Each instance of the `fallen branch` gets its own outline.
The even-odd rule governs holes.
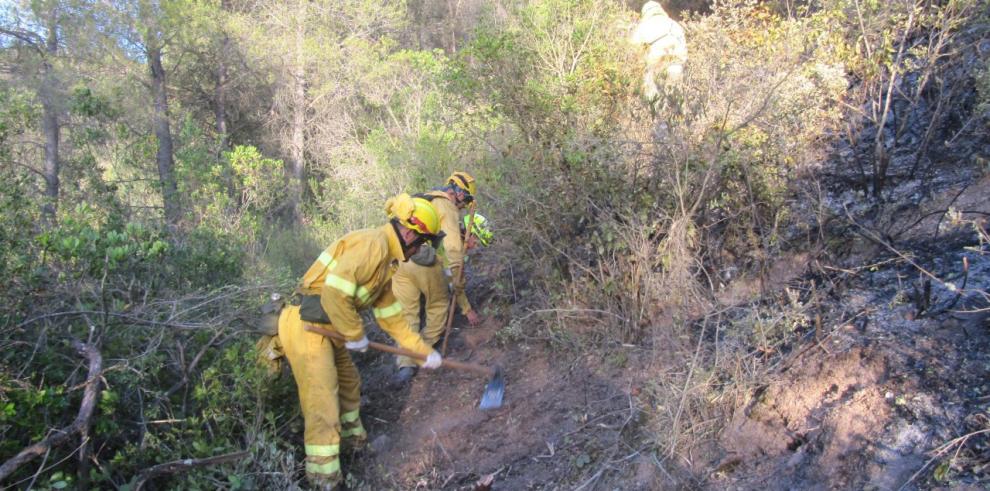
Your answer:
[[[92,414],[95,408],[100,390],[100,377],[102,369],[102,355],[93,345],[85,345],[77,340],[73,340],[73,347],[89,360],[89,366],[87,380],[83,397],[78,414],[72,424],[55,432],[41,441],[29,446],[7,461],[0,465],[0,482],[6,479],[24,464],[48,452],[53,448],[61,445],[70,439],[73,435],[87,433],[89,427]]]
[[[897,490],[900,491],[904,489],[916,479],[926,468],[941,456],[946,453],[954,447],[962,447],[968,439],[974,436],[987,433],[990,433],[990,428],[976,431],[951,440],[937,448],[931,453],[934,455]]]
[[[136,491],[140,491],[149,480],[164,475],[172,474],[194,468],[214,465],[241,460],[250,454],[246,451],[241,451],[222,455],[199,459],[185,459],[159,464],[141,471],[137,477],[133,489]]]
[[[197,354],[187,368],[182,366],[183,372],[182,378],[166,391],[162,398],[163,399],[170,397],[173,394],[188,383],[190,379],[190,374],[196,367],[206,352],[213,347],[214,344],[224,332],[222,330],[218,330],[215,334],[202,348]]]

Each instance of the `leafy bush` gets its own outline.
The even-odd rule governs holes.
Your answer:
[[[484,182],[499,182],[496,204],[518,249],[526,252],[548,302],[555,306],[610,312],[605,328],[630,341],[642,337],[662,319],[669,326],[677,304],[696,313],[708,300],[706,273],[742,258],[742,266],[756,270],[783,248],[789,236],[793,176],[812,170],[828,150],[822,142],[839,117],[835,102],[848,85],[841,67],[805,57],[815,42],[807,18],[780,18],[752,1],[717,4],[710,16],[687,21],[691,55],[683,82],[662,87],[660,99],[652,108],[635,97],[638,64],[634,49],[616,40],[624,38],[629,15],[600,1],[537,2],[520,8],[491,29],[482,29],[460,61],[452,79],[500,124],[486,131],[484,141],[498,150],[485,169]],[[601,319],[587,318],[587,326],[600,326]]]

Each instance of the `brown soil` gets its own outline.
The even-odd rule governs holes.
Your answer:
[[[986,313],[959,313],[986,306],[968,296],[952,306],[954,293],[935,283],[926,308],[920,309],[918,271],[874,244],[847,252],[820,284],[834,284],[820,307],[824,319],[819,333],[810,325],[773,356],[779,357],[738,406],[718,414],[687,456],[664,458],[651,412],[657,401],[640,392],[654,378],[683,370],[648,347],[623,345],[602,351],[551,340],[526,331],[503,345],[495,334],[527,311],[472,284],[472,293],[492,314],[481,327],[471,328],[459,317],[449,353],[452,358],[504,367],[506,380],[504,407],[488,412],[476,408],[487,379],[450,370],[422,371],[407,387],[390,388],[394,359],[372,354],[359,356],[366,401],[361,412],[372,442],[367,450],[343,455],[349,489],[456,489],[460,490],[581,489],[771,489],[984,489],[990,481],[990,337]],[[914,244],[916,259],[942,278],[958,283],[962,254],[970,258],[969,292],[990,291],[990,259],[985,252],[963,248],[973,242],[949,230],[938,212],[920,220],[890,215],[876,218],[897,233],[898,244]],[[723,290],[721,305],[742,308],[758,292],[807,281],[818,253],[796,253],[770,268],[764,281],[743,277]],[[990,212],[987,177],[951,187],[926,202],[929,213],[953,206],[970,211]],[[970,436],[942,453],[934,451],[966,434]]]
[[[494,489],[533,489],[562,486],[575,480],[594,459],[595,450],[614,447],[625,429],[634,427],[627,392],[617,381],[607,380],[596,374],[592,363],[572,356],[550,358],[541,346],[522,343],[507,349],[495,343],[494,334],[501,327],[491,318],[481,327],[457,329],[449,357],[504,367],[507,388],[502,408],[483,412],[476,407],[488,381],[482,377],[445,370],[434,372],[421,371],[410,385],[397,390],[386,387],[393,370],[391,359],[380,357],[361,368],[368,400],[363,412],[373,445],[344,464],[354,475],[350,484],[356,489],[474,489],[479,480],[494,474]],[[602,439],[591,442],[591,434]]]

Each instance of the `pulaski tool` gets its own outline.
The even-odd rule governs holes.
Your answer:
[[[484,375],[491,378],[480,401],[479,408],[483,410],[494,409],[501,407],[504,394],[505,382],[502,370],[498,367],[493,368],[471,363],[452,360],[444,358],[441,366]],[[426,356],[401,348],[375,342],[369,342],[369,347],[376,350],[409,357],[420,360],[425,360]],[[342,342],[346,341],[344,337],[337,332],[312,324],[306,324],[304,329]]]

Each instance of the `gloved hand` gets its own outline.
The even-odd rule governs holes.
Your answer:
[[[366,352],[369,345],[369,341],[367,337],[363,336],[360,340],[354,341],[345,341],[345,348],[349,350],[360,352]]]
[[[435,369],[440,367],[442,363],[442,357],[438,351],[433,350],[428,356],[422,367],[426,369]]]
[[[480,315],[472,309],[465,314],[467,318],[470,325],[472,326],[476,326],[482,323],[482,319]]]

